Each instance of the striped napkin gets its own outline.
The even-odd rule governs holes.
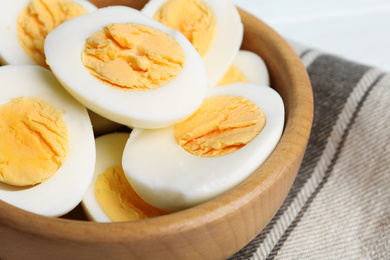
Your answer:
[[[282,206],[272,220],[258,236],[245,247],[228,260],[247,259],[390,259],[390,73],[356,63],[293,43],[291,44],[307,69],[313,87],[314,103],[314,117],[311,135],[302,164],[292,188]]]

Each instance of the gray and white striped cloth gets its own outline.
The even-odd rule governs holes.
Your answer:
[[[314,103],[314,117],[311,135],[302,164],[292,188],[282,206],[271,221],[259,235],[245,247],[228,260],[252,259],[390,259],[390,73],[356,63],[316,50],[309,49],[292,43],[293,47],[301,58],[307,69],[313,87]]]

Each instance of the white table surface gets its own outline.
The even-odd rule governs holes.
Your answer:
[[[371,66],[390,72],[390,0],[270,0],[232,0],[233,3],[264,21],[285,38],[325,52],[339,56],[348,60]]]

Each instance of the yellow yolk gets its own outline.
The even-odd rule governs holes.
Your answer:
[[[212,157],[225,155],[236,151],[244,146],[256,137],[261,132],[265,125],[266,119],[262,111],[253,103],[246,98],[233,96],[218,96],[206,99],[202,104],[199,110],[191,117],[175,126],[175,137],[178,143],[187,151],[196,156]]]
[[[147,26],[135,24],[113,24],[105,26],[104,30],[97,32],[88,38],[82,56],[82,61],[91,74],[110,86],[133,91],[154,89],[162,86],[166,84],[177,76],[183,67],[185,62],[185,55],[183,50],[179,44],[169,35],[157,29]]]
[[[29,56],[39,65],[46,67],[48,67],[45,61],[44,46],[44,42],[46,37],[51,31],[64,22],[73,18],[87,13],[87,11],[79,4],[66,0],[32,0],[24,10],[19,15],[17,22],[17,32],[19,41],[22,47],[27,54]]]
[[[95,185],[95,194],[96,198],[106,215],[113,221],[131,221],[159,216],[167,214],[166,212],[152,206],[148,204],[137,195],[128,182],[121,166],[116,166],[105,170],[107,171],[99,175]]]
[[[234,83],[240,83],[238,82],[245,83],[247,82],[247,80],[241,71],[236,67],[232,65],[233,66],[230,66],[228,70],[225,74],[224,76],[217,85],[218,86],[226,85]]]
[[[170,28],[180,31],[192,44],[202,57],[204,57],[212,46],[216,32],[216,18],[211,8],[205,3],[199,0],[171,0],[164,3],[154,15],[154,19],[160,22]]]
[[[0,181],[11,185],[20,186],[25,186],[37,184],[53,176],[65,160],[68,150],[68,135],[67,128],[62,118],[62,114],[58,111],[50,104],[40,100],[32,98],[19,98],[8,103],[0,107]]]

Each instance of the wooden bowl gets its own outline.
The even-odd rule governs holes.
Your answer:
[[[85,221],[82,209],[78,207],[64,218],[50,218],[26,212],[0,201],[0,259],[139,259],[223,259],[232,255],[238,251],[254,238],[268,223],[282,204],[295,178],[305,151],[311,128],[313,112],[313,103],[311,85],[305,69],[300,60],[288,44],[273,30],[261,21],[243,10],[239,10],[244,26],[244,39],[242,48],[256,52],[263,57],[269,69],[272,87],[280,93],[285,103],[286,119],[284,132],[277,147],[266,161],[244,182],[232,190],[217,198],[193,208],[158,218],[124,223],[97,223]],[[147,1],[115,0],[111,1],[92,0],[99,7],[110,5],[127,5],[140,9]]]

